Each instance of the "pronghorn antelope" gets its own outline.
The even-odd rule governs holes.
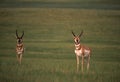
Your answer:
[[[17,59],[18,61],[21,65],[22,56],[24,51],[23,40],[24,39],[22,39],[24,35],[24,30],[20,38],[18,35],[17,31],[16,29],[16,33],[17,43],[16,47]]]
[[[78,36],[75,35],[73,31],[72,32],[74,38],[75,48],[76,59],[77,65],[77,72],[79,69],[79,64],[80,56],[82,61],[81,62],[81,69],[83,73],[83,69],[84,67],[83,68],[84,63],[84,59],[88,60],[87,61],[87,71],[89,69],[90,57],[91,52],[90,48],[89,48],[85,46],[81,45],[80,40],[82,33],[83,35],[83,30]]]

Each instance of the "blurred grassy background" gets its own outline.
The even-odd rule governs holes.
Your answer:
[[[84,3],[91,4],[89,3],[96,4],[120,4],[120,1],[118,0],[1,0],[0,2],[58,2],[58,3],[62,2],[65,3],[63,2],[72,3]]]

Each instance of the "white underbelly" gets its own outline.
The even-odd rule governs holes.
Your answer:
[[[24,50],[23,51],[23,47],[22,49],[17,49],[17,54],[22,54]]]
[[[18,52],[16,53],[18,54],[22,54],[22,52],[20,51]]]
[[[82,50],[75,50],[75,53],[76,55],[81,57],[83,53],[82,54]],[[90,50],[84,50],[84,57],[85,57],[89,56],[90,52]]]

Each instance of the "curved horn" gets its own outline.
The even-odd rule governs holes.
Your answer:
[[[17,31],[16,29],[16,37],[19,38]]]
[[[72,30],[73,37],[74,36],[75,37],[76,36]]]
[[[82,30],[79,36],[80,38],[83,33],[83,30]]]
[[[21,37],[22,39],[24,35],[24,30]]]

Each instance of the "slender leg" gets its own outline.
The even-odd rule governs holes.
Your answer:
[[[82,56],[82,59],[81,66],[82,64],[81,69],[83,73],[83,69],[84,61],[84,56]]]
[[[79,70],[79,56],[76,55],[76,59],[77,65],[77,73]]]
[[[20,63],[21,65],[22,58],[22,54],[20,54]]]
[[[17,54],[17,59],[20,64],[20,54]]]
[[[17,54],[16,56],[17,58],[18,63],[19,61],[19,54]]]
[[[87,72],[89,70],[89,66],[90,60],[90,55],[89,55],[87,63]]]

